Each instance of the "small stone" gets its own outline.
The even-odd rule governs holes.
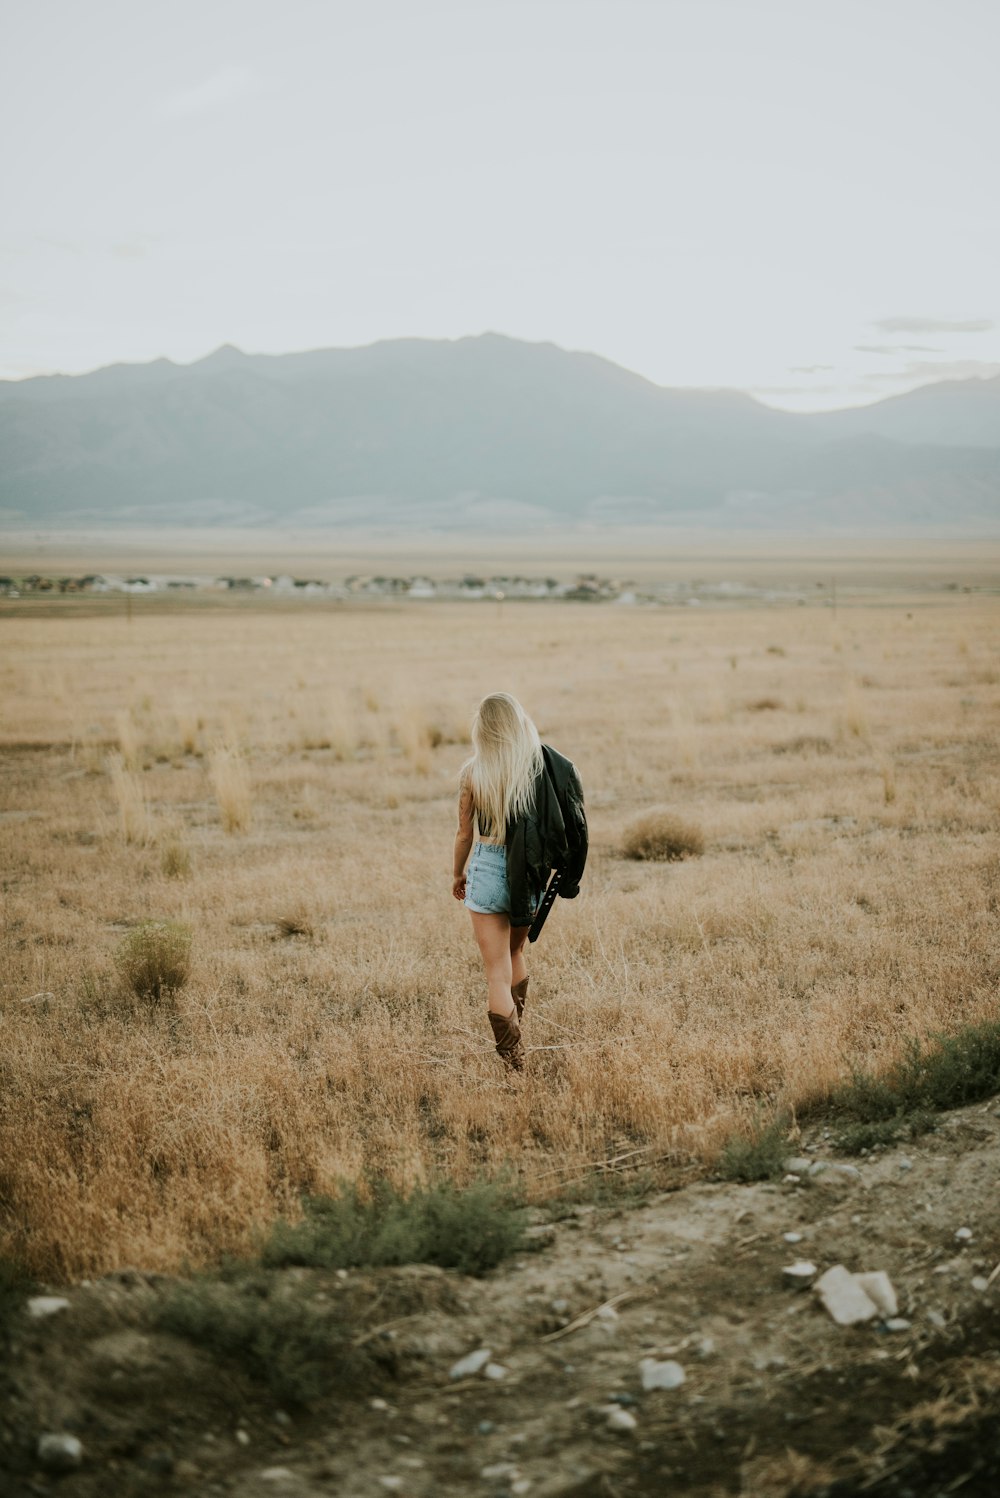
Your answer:
[[[800,1156],[786,1159],[783,1167],[786,1172],[799,1175],[804,1174],[808,1171],[812,1162],[807,1157]]]
[[[888,1275],[883,1271],[857,1273],[854,1278],[868,1297],[872,1300],[884,1317],[892,1318],[898,1316],[898,1304],[896,1294]]]
[[[39,1439],[37,1445],[37,1457],[43,1467],[52,1472],[69,1472],[81,1466],[83,1458],[83,1448],[81,1442],[74,1436],[67,1433],[45,1433]]]
[[[598,1319],[607,1322],[613,1322],[619,1320],[619,1314],[615,1307],[610,1305],[602,1305],[596,1314]]]
[[[479,1348],[468,1354],[452,1365],[449,1375],[452,1380],[458,1380],[474,1376],[480,1372],[491,1360],[492,1352],[490,1348]]]
[[[283,1410],[278,1410],[274,1412],[273,1418],[275,1423],[282,1427],[289,1427],[292,1423],[291,1417]]]
[[[627,1410],[615,1405],[605,1411],[606,1424],[609,1429],[618,1433],[633,1433],[637,1428],[638,1423],[636,1417]]]
[[[383,1475],[378,1480],[381,1486],[390,1491],[395,1491],[400,1489],[403,1485],[403,1479],[395,1475]]]
[[[715,1339],[707,1334],[698,1341],[696,1350],[701,1358],[712,1356],[715,1352],[716,1348]]]
[[[937,1329],[945,1329],[947,1325],[946,1319],[942,1313],[936,1310],[929,1310],[926,1315],[927,1321]]]
[[[822,1160],[818,1160],[811,1163],[809,1169],[808,1174],[810,1178],[815,1178],[824,1172],[828,1167],[828,1162]]]
[[[486,1436],[492,1434],[496,1428],[494,1422],[487,1420],[481,1420],[477,1427],[477,1433],[482,1436]]]
[[[512,1482],[510,1489],[512,1495],[517,1495],[517,1498],[529,1492],[532,1485],[531,1479],[522,1477]]]
[[[389,1408],[389,1404],[385,1399],[378,1397],[372,1397],[369,1402],[369,1406],[373,1411],[386,1412]]]
[[[556,1298],[550,1302],[550,1307],[553,1312],[558,1315],[565,1315],[569,1310],[569,1301],[564,1298]]]
[[[274,1466],[262,1470],[259,1475],[262,1481],[278,1483],[293,1480],[294,1476],[293,1472],[288,1467],[282,1466]]]
[[[982,1275],[978,1275],[972,1278],[971,1284],[972,1288],[978,1292],[982,1293],[989,1289],[990,1282],[988,1278]]]
[[[483,1376],[487,1379],[494,1381],[500,1381],[507,1377],[508,1369],[504,1366],[494,1362],[488,1362],[483,1370]]]
[[[250,1444],[250,1437],[247,1431],[241,1428],[236,1430],[235,1434],[235,1438],[238,1444],[245,1447]]]
[[[487,1481],[514,1481],[520,1474],[519,1469],[516,1464],[508,1462],[501,1462],[488,1465],[481,1469],[480,1477]]]
[[[849,1271],[842,1265],[835,1265],[816,1281],[815,1288],[828,1312],[838,1325],[850,1325],[870,1320],[878,1314],[878,1308]]]
[[[802,1241],[803,1234],[793,1231],[783,1233],[783,1240],[787,1243],[792,1245],[797,1244]]]
[[[672,1390],[681,1386],[685,1381],[685,1372],[680,1364],[671,1360],[659,1361],[652,1358],[644,1358],[639,1362],[640,1379],[644,1391],[661,1390]]]
[[[817,1273],[817,1266],[810,1261],[800,1260],[790,1265],[784,1266],[781,1271],[788,1283],[800,1286],[808,1284],[814,1279]]]
[[[956,1240],[963,1242],[971,1241],[973,1237],[973,1233],[971,1229],[967,1227],[960,1227],[955,1233]]]
[[[637,1402],[633,1396],[624,1392],[615,1393],[610,1396],[609,1402],[617,1404],[623,1407],[629,1407],[634,1406]]]
[[[900,1332],[908,1330],[912,1324],[908,1319],[900,1317],[891,1317],[885,1323],[886,1329],[891,1332]]]
[[[783,1184],[799,1184],[800,1180],[800,1175],[793,1173],[788,1173],[783,1178]]]
[[[853,1180],[862,1180],[861,1171],[856,1167],[852,1165],[843,1163],[835,1163],[828,1167],[830,1171],[846,1179]]]
[[[28,1314],[33,1318],[40,1319],[48,1317],[69,1308],[70,1304],[69,1300],[63,1297],[49,1296],[38,1296],[29,1298],[27,1305]]]
[[[913,1162],[908,1157],[902,1156],[898,1162],[898,1169],[905,1172],[911,1170],[913,1167]]]

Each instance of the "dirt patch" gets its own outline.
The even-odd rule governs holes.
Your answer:
[[[1000,1105],[995,1101],[942,1116],[935,1134],[858,1159],[858,1178],[830,1169],[795,1181],[747,1186],[702,1182],[627,1207],[569,1206],[557,1221],[537,1220],[537,1251],[479,1281],[425,1267],[371,1273],[291,1269],[257,1274],[262,1319],[277,1303],[330,1330],[352,1351],[350,1364],[330,1364],[329,1383],[305,1403],[286,1399],[268,1365],[211,1341],[164,1330],[162,1311],[181,1281],[129,1271],[60,1290],[70,1305],[42,1319],[30,1319],[19,1296],[10,1322],[0,1466],[10,1495],[58,1492],[72,1498],[155,1492],[255,1495],[528,1495],[539,1498],[610,1498],[671,1492],[760,1497],[995,1493],[1000,1477],[1000,1297],[1000,1232]],[[787,1288],[781,1267],[797,1258],[889,1273],[906,1327],[836,1326],[811,1291]],[[57,1478],[40,1466],[35,1449],[43,1432],[70,1432],[84,1447],[80,1467]],[[643,1392],[638,1365],[643,1358],[676,1360],[686,1373],[679,1389]],[[491,1371],[453,1380],[453,1363],[476,1348],[489,1348]],[[805,1132],[795,1152],[829,1160],[822,1134]]]

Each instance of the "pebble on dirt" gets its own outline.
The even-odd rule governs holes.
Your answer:
[[[477,1375],[492,1359],[492,1350],[488,1348],[479,1348],[468,1354],[452,1365],[449,1376],[453,1381]]]
[[[52,1472],[66,1472],[74,1470],[83,1463],[83,1448],[81,1442],[74,1436],[67,1433],[45,1433],[39,1439],[37,1446],[37,1456],[43,1467]]]
[[[815,1288],[831,1317],[840,1325],[850,1325],[870,1320],[879,1314],[878,1307],[850,1272],[842,1265],[835,1265],[824,1273],[815,1284]]]
[[[30,1317],[38,1319],[47,1317],[69,1308],[70,1302],[67,1298],[52,1296],[40,1296],[29,1298],[27,1304],[27,1310]]]
[[[783,1266],[782,1273],[788,1283],[795,1285],[805,1285],[811,1282],[817,1273],[817,1266],[810,1261],[799,1260],[790,1265]]]
[[[644,1391],[675,1389],[685,1382],[685,1372],[680,1364],[672,1360],[661,1361],[651,1358],[644,1358],[639,1362],[640,1379]]]
[[[854,1276],[856,1281],[885,1318],[895,1318],[898,1314],[898,1305],[895,1290],[887,1274],[883,1271],[858,1273]]]
[[[636,1417],[626,1410],[617,1405],[609,1407],[606,1411],[606,1424],[610,1430],[620,1433],[633,1433],[637,1428],[638,1423]]]

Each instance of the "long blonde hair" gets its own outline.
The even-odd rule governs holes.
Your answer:
[[[524,814],[530,808],[535,780],[543,765],[541,746],[537,729],[518,701],[507,692],[487,695],[479,704],[472,723],[471,735],[475,753],[463,768],[463,775],[469,778],[481,836],[504,837],[508,823]]]

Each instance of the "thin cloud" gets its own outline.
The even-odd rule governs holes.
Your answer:
[[[912,361],[901,370],[874,373],[866,377],[869,381],[888,382],[917,381],[926,382],[930,380],[941,381],[971,379],[988,379],[1000,375],[1000,363],[980,360],[968,359],[951,361]]]
[[[855,351],[863,352],[881,355],[895,355],[901,353],[939,353],[944,351],[934,346],[899,344],[862,344],[853,346]]]
[[[995,325],[992,320],[983,318],[963,320],[953,320],[918,317],[898,316],[875,321],[870,325],[884,333],[975,333],[992,331]]]
[[[169,118],[188,118],[216,111],[254,92],[259,87],[259,79],[254,70],[242,64],[228,64],[221,67],[198,84],[170,95],[161,102],[159,113]]]
[[[833,370],[835,366],[824,364],[815,364],[808,366],[793,366],[789,367],[789,372],[794,373],[809,375],[819,372],[829,372]]]

